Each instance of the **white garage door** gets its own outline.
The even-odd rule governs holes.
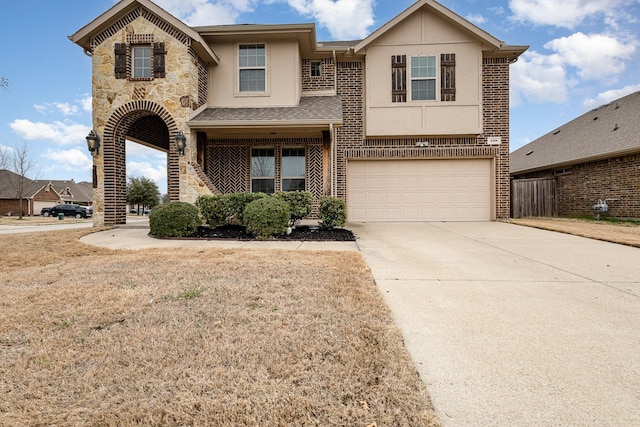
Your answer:
[[[348,161],[347,194],[348,220],[357,222],[398,221],[486,221],[492,219],[492,163],[490,159],[463,159],[459,160],[404,160]]]

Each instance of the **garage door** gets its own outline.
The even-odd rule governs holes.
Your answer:
[[[347,194],[348,217],[350,221],[372,222],[379,221],[484,221],[492,219],[492,163],[490,159],[463,159],[459,160],[404,160],[348,161]]]

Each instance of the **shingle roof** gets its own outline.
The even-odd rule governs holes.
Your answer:
[[[0,199],[15,199],[18,197],[17,192],[17,183],[20,176],[6,169],[0,169]],[[37,184],[32,180],[25,177],[24,184],[24,191],[23,193],[24,197],[31,197],[39,188]]]
[[[615,157],[640,151],[640,92],[636,92],[592,110],[524,146],[510,154],[510,162],[511,174],[521,173],[576,164],[594,160]]]
[[[56,192],[62,193],[67,187],[73,196],[60,196],[66,201],[88,203],[92,201],[92,183],[88,182],[81,182],[77,183],[72,180],[32,180],[25,177],[23,194],[25,198],[31,198],[40,190],[47,185],[51,183]],[[0,199],[13,199],[17,198],[16,185],[19,175],[4,169],[0,169]]]
[[[342,124],[342,104],[340,96],[308,96],[301,98],[298,106],[290,107],[239,108],[207,108],[189,122],[191,126],[208,124],[212,126],[238,122],[257,125],[272,124],[276,127],[279,123],[298,122],[302,124],[323,122],[337,124]]]

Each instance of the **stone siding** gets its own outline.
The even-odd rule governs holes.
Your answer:
[[[191,135],[186,123],[193,110],[206,101],[207,72],[202,62],[190,48],[190,39],[154,14],[143,8],[136,8],[97,35],[92,39],[93,55],[93,128],[102,137],[100,154],[94,157],[98,185],[94,190],[94,225],[126,223],[126,164],[125,141],[127,137],[136,139],[167,153],[168,192],[170,200],[195,200],[195,194],[210,193],[207,187],[195,184],[189,176],[188,163],[196,158],[195,135]],[[114,71],[115,61],[114,47],[116,43],[126,43],[129,40],[143,40],[147,42],[165,43],[165,76],[142,81],[125,78],[116,79]],[[184,156],[178,156],[174,140],[177,131],[181,131],[189,138]]]

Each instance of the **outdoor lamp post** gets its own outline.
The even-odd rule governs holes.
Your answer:
[[[99,154],[100,140],[100,138],[97,133],[93,130],[92,129],[87,137],[86,137],[88,149],[92,155],[93,156]]]
[[[175,141],[177,148],[178,152],[180,155],[184,155],[184,153],[186,145],[186,136],[181,132],[183,131],[178,131],[175,137]]]

